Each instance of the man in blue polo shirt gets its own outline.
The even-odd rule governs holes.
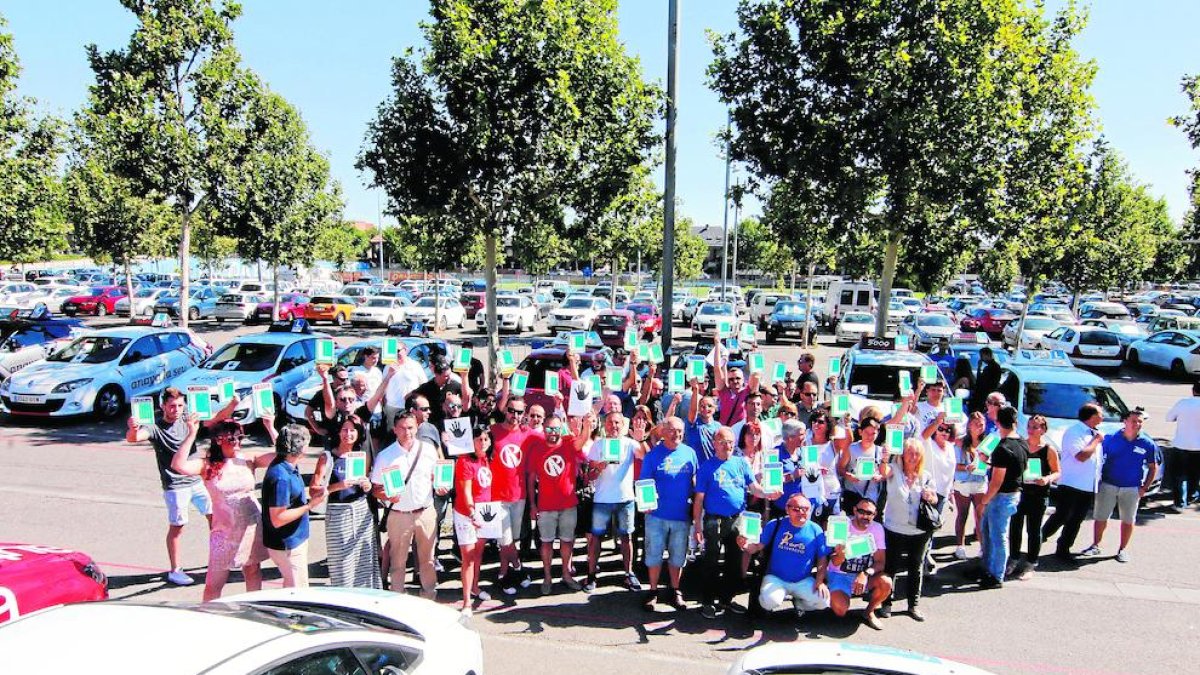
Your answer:
[[[826,584],[826,577],[830,550],[826,543],[824,532],[810,520],[811,502],[799,492],[787,500],[786,517],[771,521],[764,526],[758,543],[749,542],[739,535],[738,543],[747,553],[754,554],[761,551],[770,556],[758,600],[763,610],[774,611],[781,609],[790,597],[798,619],[806,612],[828,608],[830,604],[830,592]]]
[[[278,567],[283,578],[283,587],[308,587],[308,575],[309,512],[323,501],[325,496],[323,488],[313,487],[311,498],[306,494],[304,481],[297,468],[298,461],[311,440],[308,429],[298,424],[289,424],[281,430],[276,443],[276,458],[268,469],[263,480],[262,495],[263,542],[270,558]]]
[[[684,423],[677,417],[669,417],[662,425],[661,442],[648,452],[643,461],[639,479],[654,481],[658,499],[657,508],[646,513],[645,522],[645,563],[647,567],[650,588],[644,602],[644,608],[653,612],[658,598],[658,587],[664,551],[668,553],[668,568],[672,590],[668,602],[677,609],[683,609],[684,603],[679,584],[681,570],[687,554],[689,525],[692,517],[689,505],[699,464],[695,450],[683,443]]]
[[[694,379],[691,384],[691,395],[685,432],[684,442],[696,452],[698,457],[701,461],[706,460],[714,456],[713,438],[721,424],[714,417],[718,408],[716,400],[703,394],[702,382]]]
[[[1156,444],[1141,432],[1144,420],[1144,410],[1136,408],[1123,415],[1124,428],[1104,438],[1102,445],[1103,456],[1100,481],[1094,504],[1094,543],[1082,552],[1080,556],[1095,556],[1101,553],[1100,544],[1115,506],[1121,519],[1120,546],[1115,560],[1128,563],[1127,549],[1133,533],[1139,503],[1156,475],[1158,450]]]
[[[737,518],[745,509],[748,489],[761,495],[761,489],[745,456],[733,455],[734,437],[729,427],[721,427],[713,437],[715,456],[701,463],[696,482],[696,493],[693,502],[694,535],[697,542],[703,545],[702,566],[704,580],[702,616],[713,620],[726,609],[736,614],[743,614],[746,610],[732,601],[740,586],[742,554],[737,544]],[[725,559],[723,567],[718,563],[723,552]]]

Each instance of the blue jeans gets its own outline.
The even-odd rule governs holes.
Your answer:
[[[1003,581],[1008,557],[1008,532],[1011,518],[1016,513],[1021,493],[998,493],[988,504],[984,510],[982,518],[983,535],[982,554],[982,565],[985,572],[998,580]]]

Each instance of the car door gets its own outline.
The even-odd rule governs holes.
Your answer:
[[[1186,334],[1173,332],[1169,341],[1164,347],[1163,351],[1170,356],[1163,359],[1165,368],[1170,368],[1171,363],[1177,359],[1183,360],[1186,366],[1190,354],[1190,350],[1195,347],[1195,341]]]
[[[1163,367],[1164,359],[1165,345],[1169,344],[1174,333],[1170,331],[1163,331],[1153,335],[1144,343],[1138,347],[1138,360],[1146,364],[1158,367]]]
[[[118,364],[119,378],[124,385],[129,396],[137,396],[155,391],[164,378],[166,370],[166,361],[162,353],[161,343],[156,335],[147,335],[135,340],[125,352]]]
[[[316,338],[301,340],[291,344],[283,351],[273,384],[273,389],[281,398],[309,377],[314,370],[315,350]]]

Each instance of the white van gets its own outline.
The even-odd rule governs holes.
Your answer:
[[[827,326],[836,325],[841,316],[847,312],[859,312],[874,313],[877,304],[874,296],[875,288],[871,282],[860,280],[849,281],[845,280],[834,280],[830,285],[826,294],[824,319]]]

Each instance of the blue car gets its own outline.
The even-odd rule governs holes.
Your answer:
[[[217,301],[224,292],[221,288],[210,287],[194,288],[189,292],[188,314],[189,320],[197,320],[203,318],[211,318],[215,316]],[[154,314],[165,313],[174,318],[178,318],[179,314],[180,300],[178,292],[161,297],[154,305]]]
[[[965,342],[956,343],[952,342],[947,353],[933,351],[929,355],[949,383],[953,384],[955,365],[958,359],[963,359],[967,361],[973,374],[977,372],[980,360],[979,354],[982,348],[991,347],[995,361],[1003,367],[1009,360],[1009,354],[998,345],[989,343]]]

